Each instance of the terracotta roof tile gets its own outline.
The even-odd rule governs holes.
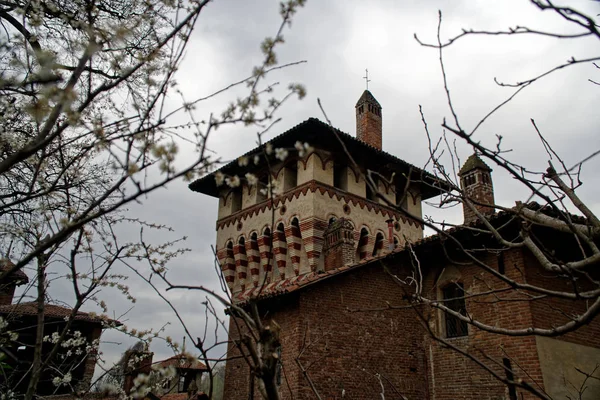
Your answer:
[[[27,276],[22,270],[18,270],[6,278],[11,280],[16,281],[18,285],[24,284],[30,282]],[[0,274],[2,274],[14,267],[14,262],[13,264],[10,260],[6,259],[0,259]]]
[[[203,363],[196,359],[192,361],[184,354],[179,354],[159,362],[158,364],[162,367],[172,366],[176,368],[189,369],[207,371],[207,367]]]
[[[37,302],[26,302],[24,303],[5,305],[0,306],[0,315],[37,315]],[[51,304],[45,304],[45,313],[46,317],[61,319],[71,315],[73,309],[65,307]],[[76,320],[97,323],[101,323],[105,320],[98,316],[93,315],[89,313],[78,311],[74,319]],[[119,321],[110,320],[110,319],[105,322],[114,322],[120,325]]]

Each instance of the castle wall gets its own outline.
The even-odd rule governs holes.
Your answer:
[[[566,393],[575,398],[570,385],[581,385],[585,377],[577,372],[576,368],[592,373],[598,360],[592,356],[600,353],[600,321],[595,321],[571,333],[555,338],[528,336],[510,336],[488,333],[469,326],[469,336],[445,339],[450,343],[481,360],[493,371],[506,379],[506,372],[504,368],[482,354],[502,363],[503,359],[509,359],[515,375],[533,383],[535,388],[555,398],[565,398]],[[573,301],[550,299],[540,299],[533,301],[523,293],[507,291],[494,295],[472,296],[495,289],[505,288],[506,284],[474,265],[456,268],[445,263],[442,276],[442,265],[427,275],[426,284],[430,296],[440,295],[439,289],[446,284],[457,281],[463,283],[465,291],[469,296],[466,300],[466,311],[479,321],[498,328],[516,329],[530,327],[549,328],[567,320],[566,315],[579,315],[587,306],[585,301]],[[454,350],[445,348],[430,339],[426,339],[430,361],[429,376],[431,398],[435,400],[497,398],[509,398],[507,387],[486,371]],[[517,281],[556,290],[564,289],[568,282],[546,272],[528,252],[515,249],[504,252],[503,261],[506,276]],[[432,311],[432,329],[444,337],[443,324],[445,316],[439,311]],[[593,378],[585,398],[597,398],[599,388]],[[498,269],[498,258],[494,253],[483,258],[487,265]],[[533,394],[521,389],[516,389],[518,399],[538,399]],[[456,271],[445,279],[448,271]],[[557,356],[562,352],[570,356]],[[600,377],[600,371],[596,370],[596,376]]]
[[[431,399],[440,400],[464,399],[468,400],[509,398],[507,387],[496,379],[487,371],[455,350],[444,347],[430,338],[425,338],[429,360],[428,370]],[[468,326],[468,336],[445,339],[451,344],[480,360],[499,376],[506,378],[506,372],[502,366],[503,357],[509,359],[516,375],[542,385],[542,375],[537,354],[535,337],[513,337],[488,333]],[[511,291],[497,295],[501,298],[509,300],[500,302],[492,295],[470,297],[466,299],[466,312],[482,322],[501,328],[523,328],[531,326],[532,318],[529,301],[513,301],[518,298],[524,298],[515,292]],[[471,295],[507,286],[475,265],[454,267],[445,262],[434,268],[427,274],[425,285],[429,297],[441,299],[441,288],[453,282],[463,283],[465,292]],[[523,258],[520,251],[516,250],[504,253],[505,275],[520,282],[524,282],[523,269]],[[446,317],[443,312],[434,309],[430,325],[436,334],[444,337],[444,322]],[[517,389],[518,399],[538,399],[534,395]],[[484,260],[488,265],[497,268],[498,264],[495,257],[489,256]],[[483,354],[498,360],[500,364],[486,358]],[[444,277],[446,271],[454,272]]]
[[[280,389],[282,399],[295,399],[316,398],[296,361],[297,357],[323,399],[376,399],[383,385],[387,398],[400,398],[399,393],[410,399],[427,399],[427,391],[425,354],[422,344],[424,331],[411,309],[375,311],[371,309],[386,307],[387,302],[396,305],[407,305],[402,299],[404,291],[379,267],[360,270],[340,276],[325,285],[320,285],[270,303],[260,312],[266,316],[264,323],[276,322],[280,327],[282,342],[282,362],[285,373]],[[224,399],[248,399],[249,371],[244,361],[238,359],[227,362]],[[234,327],[230,338],[235,339],[239,335]],[[231,349],[229,356],[237,356],[237,350]]]
[[[369,232],[364,252],[367,257],[373,254],[377,232],[381,233],[385,239],[384,250],[388,249],[388,219],[396,220],[393,234],[401,247],[407,238],[412,241],[421,240],[423,233],[422,227],[413,221],[404,218],[394,209],[321,183],[316,181],[310,181],[275,198],[274,204],[275,210],[273,216],[273,203],[269,200],[219,220],[217,224],[217,253],[234,293],[258,284],[286,279],[313,271],[320,271],[324,270],[323,233],[330,219],[344,217],[354,224],[357,249],[359,245],[358,237],[361,229],[365,228]],[[281,222],[284,227],[284,235],[274,235],[272,246],[266,242],[271,239],[266,237],[259,243],[260,263],[257,276],[252,275],[250,261],[239,261],[239,251],[234,248],[228,250],[227,246],[230,241],[235,247],[243,236],[246,245],[255,232],[259,241],[267,228],[273,233]],[[294,218],[299,220],[300,237],[294,237],[291,233],[291,225]],[[294,250],[298,253],[297,266],[291,256]],[[245,254],[246,259],[250,256],[247,248]],[[360,260],[357,252],[356,262]],[[245,267],[245,271],[238,270]]]

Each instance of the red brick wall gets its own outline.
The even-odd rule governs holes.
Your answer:
[[[589,305],[584,299],[579,301],[563,299],[553,297],[541,301],[531,302],[531,308],[535,327],[548,329],[560,323],[564,323],[568,321],[567,315],[581,315]],[[527,254],[525,260],[527,267],[527,282],[531,284],[543,287],[551,290],[573,292],[573,283],[569,280],[559,277],[555,274],[546,271],[539,267],[537,262],[532,254]],[[600,320],[597,318],[588,325],[583,326],[575,331],[559,337],[558,339],[582,345],[600,348]],[[579,276],[577,281],[579,290],[591,289],[583,276]],[[598,275],[593,278],[598,279]]]
[[[484,183],[482,175],[485,174],[489,175],[488,171],[478,170],[474,172],[477,180],[475,184],[470,186],[465,189],[465,193],[468,197],[470,199],[478,203],[493,205],[495,204],[493,186],[491,179],[489,177],[489,183]],[[466,224],[474,221],[478,221],[479,219],[475,213],[465,204],[463,204],[464,222]],[[495,208],[473,203],[475,207],[481,214],[488,215],[495,213]]]
[[[380,150],[382,149],[382,117],[375,114],[367,109],[369,103],[364,103],[364,113],[356,113],[357,129],[357,138],[362,141]]]
[[[358,399],[372,399],[377,397],[381,387],[376,374],[381,374],[381,381],[389,398],[398,398],[400,394],[412,399],[427,398],[426,368],[425,355],[422,347],[424,330],[411,309],[377,311],[366,310],[386,307],[386,301],[392,304],[406,304],[402,299],[404,292],[379,266],[336,277],[325,284],[316,285],[302,292],[297,299],[288,299],[269,310],[269,318],[274,320],[280,325],[282,334],[282,359],[285,373],[281,390],[282,399],[296,398],[314,398],[312,391],[296,363],[296,358],[304,348],[300,359],[323,399],[338,399],[345,391],[345,398]],[[227,362],[224,399],[248,399],[248,369],[244,361],[239,359]],[[239,337],[235,329],[230,328],[235,340]],[[238,353],[232,349],[229,354],[233,356]]]
[[[387,303],[394,305],[407,305],[403,299],[404,291],[383,270],[382,266],[375,266],[337,277],[324,284],[314,286],[301,296],[300,309],[303,330],[309,344],[301,360],[304,365],[312,365],[308,372],[323,399],[342,399],[342,389],[348,399],[370,399],[379,398],[380,382],[375,374],[381,374],[381,381],[385,388],[386,398],[399,398],[403,395],[410,399],[427,399],[426,368],[425,355],[422,347],[424,330],[412,309],[386,310]],[[310,390],[304,380],[298,398],[312,398]]]
[[[497,399],[508,398],[507,388],[479,365],[452,349],[445,348],[427,337],[427,344],[429,360],[429,375],[431,398],[436,400],[467,399]],[[484,332],[469,325],[469,335],[465,337],[446,339],[450,342],[483,362],[502,377],[507,377],[501,363],[503,358],[510,359],[515,375],[544,387],[534,337],[512,337]],[[532,319],[529,301],[514,301],[522,297],[515,292],[498,293],[498,297],[492,295],[468,297],[466,301],[467,312],[481,322],[502,328],[519,328],[531,326]],[[491,290],[507,286],[476,265],[460,267],[461,280],[467,295]],[[523,282],[523,258],[519,250],[504,253],[505,274],[512,279]],[[435,298],[435,292],[432,286],[441,271],[441,267],[436,271],[432,270],[426,279],[426,286],[429,290],[429,296]],[[498,268],[496,256],[490,256],[486,258],[486,264]],[[526,392],[518,390],[520,400],[537,398]],[[445,318],[440,312],[434,311],[434,318],[438,324]],[[494,358],[499,364],[485,357]]]
[[[264,319],[264,324],[271,324],[271,321],[276,321],[280,328],[281,336],[282,353],[281,357],[283,365],[282,381],[286,390],[282,392],[284,400],[289,398],[289,390],[286,381],[286,377],[292,390],[296,393],[300,384],[295,359],[299,351],[300,335],[298,312],[298,299],[294,297],[289,297],[267,310],[261,310],[261,315],[268,315]],[[224,399],[242,399],[247,400],[250,388],[250,371],[247,363],[244,359],[239,358],[240,354],[234,342],[240,339],[247,331],[243,322],[238,320],[239,326],[234,319],[230,318],[229,330],[230,334],[230,342],[228,348],[228,360],[226,365],[225,378]],[[254,382],[255,391],[254,398],[259,400],[261,397],[258,392],[258,383]]]
[[[411,290],[396,284],[380,265],[374,264],[311,286],[294,295],[269,300],[270,309],[261,310],[280,325],[283,349],[284,378],[281,391],[283,399],[314,398],[308,383],[296,364],[296,358],[302,352],[301,361],[323,399],[342,399],[342,392],[350,399],[377,399],[380,389],[379,373],[387,398],[430,399],[442,400],[469,399],[508,399],[508,389],[479,365],[453,350],[444,347],[430,338],[412,308],[388,309],[388,305],[397,306],[407,305],[405,298]],[[522,294],[512,291],[469,297],[466,302],[467,312],[478,320],[500,328],[549,327],[560,313],[555,308],[569,312],[581,312],[584,302],[548,301],[531,301]],[[543,390],[543,380],[537,352],[535,337],[512,337],[484,332],[469,326],[469,336],[447,340],[482,361],[500,376],[507,376],[501,364],[504,357],[510,359],[515,376],[522,378],[539,390]],[[519,250],[510,250],[503,254],[505,274],[514,280],[558,288],[566,283],[545,273],[529,255]],[[504,283],[475,265],[459,266],[460,279],[468,295],[506,287]],[[244,360],[234,360],[227,363],[225,399],[248,399],[249,372]],[[450,267],[445,261],[429,259],[422,264],[427,268],[424,280],[425,291],[430,298],[436,298],[440,272]],[[600,322],[593,323],[561,339],[600,348]],[[436,311],[423,310],[434,330],[439,331],[444,317]],[[484,261],[498,270],[497,255],[489,255]],[[536,398],[526,391],[517,390],[519,400]],[[232,328],[233,338],[239,337]],[[396,271],[401,276],[408,274]]]

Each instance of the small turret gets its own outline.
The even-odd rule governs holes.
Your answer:
[[[495,202],[494,197],[493,185],[491,177],[491,173],[492,169],[484,163],[478,155],[475,153],[466,160],[459,172],[461,187],[465,195],[473,204],[478,211],[485,216],[493,215],[495,211],[494,206]],[[478,220],[477,215],[467,204],[463,203],[464,223],[467,224]]]
[[[382,107],[369,90],[365,90],[355,106],[356,112],[356,121],[357,129],[356,138],[380,150],[382,149]]]

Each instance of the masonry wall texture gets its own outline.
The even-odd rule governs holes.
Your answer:
[[[446,348],[431,338],[414,310],[408,306],[406,299],[413,288],[397,284],[379,263],[334,277],[280,300],[263,302],[262,309],[267,324],[273,319],[281,328],[283,369],[285,373],[281,387],[282,399],[315,397],[296,363],[297,355],[323,399],[349,398],[354,399],[373,399],[382,388],[393,398],[392,392],[410,399],[452,400],[457,399],[509,399],[508,389],[487,371],[455,350]],[[489,333],[470,327],[468,336],[447,339],[452,345],[482,360],[486,366],[501,377],[507,377],[501,363],[503,359],[509,359],[515,375],[525,377],[541,392],[552,390],[553,381],[544,380],[543,369],[555,371],[558,362],[547,357],[540,361],[538,340],[534,336],[514,337]],[[508,292],[500,298],[492,296],[477,296],[467,299],[467,312],[483,322],[499,328],[549,327],[557,317],[547,313],[576,312],[585,306],[584,302],[553,304],[529,299],[515,292]],[[444,285],[459,282],[463,284],[466,292],[472,294],[485,292],[493,288],[501,288],[504,284],[476,266],[455,267],[440,259],[440,263],[427,271],[424,281],[425,291],[435,298]],[[503,254],[506,276],[523,283],[546,275],[528,254],[517,249]],[[248,399],[249,372],[244,360],[227,362],[225,399]],[[568,342],[600,348],[600,325],[596,321],[577,332],[555,340],[567,351],[583,352],[587,348],[570,346]],[[445,317],[442,313],[421,307],[419,311],[428,319],[428,323],[434,333],[443,336],[443,322]],[[387,263],[388,271],[400,276],[410,275],[410,267],[402,267],[403,262]],[[576,367],[586,366],[575,357],[572,364],[559,366],[572,375]],[[518,399],[536,399],[535,395],[517,388]],[[485,261],[490,266],[498,268],[497,256],[491,254]],[[237,328],[231,322],[232,339],[237,337]],[[595,396],[600,393],[594,391],[587,396]]]
[[[282,359],[285,376],[282,380],[281,393],[283,399],[295,399],[314,398],[314,394],[299,369],[296,359],[301,353],[300,362],[305,367],[323,399],[347,398],[356,399],[373,399],[382,383],[388,393],[398,392],[415,399],[427,398],[427,377],[423,339],[425,332],[412,309],[394,310],[373,310],[386,308],[386,303],[407,305],[402,299],[404,292],[380,267],[358,271],[341,276],[325,285],[316,285],[298,295],[264,306],[263,313],[269,315],[264,321],[274,320],[281,327],[282,339]],[[249,378],[248,369],[244,361],[238,359],[227,363],[224,399],[248,399]],[[231,338],[238,339],[236,324],[232,321],[230,325]],[[238,352],[232,351],[230,356]]]
[[[422,288],[424,297],[436,302],[453,300],[443,299],[448,289],[465,288],[465,314],[493,329],[551,328],[590,307],[585,300],[552,300],[524,290],[515,290],[496,274],[500,274],[520,284],[531,284],[554,290],[573,290],[571,280],[546,272],[529,252],[515,247],[505,250],[489,236],[475,229],[480,214],[489,217],[512,239],[520,233],[518,225],[505,219],[497,219],[491,170],[476,153],[469,157],[460,170],[461,187],[474,206],[463,205],[466,226],[449,229],[466,246],[474,245],[473,251],[491,270],[478,266],[448,244],[444,236],[423,238],[423,226],[393,206],[398,206],[415,216],[422,217],[421,202],[440,193],[427,173],[382,151],[382,116],[380,104],[367,89],[356,104],[356,140],[311,119],[272,140],[290,148],[309,135],[315,143],[309,154],[293,156],[283,162],[275,161],[267,171],[257,164],[255,174],[265,180],[265,170],[279,191],[272,199],[260,195],[256,186],[215,187],[210,175],[189,186],[194,190],[220,197],[217,225],[217,255],[234,302],[243,307],[256,300],[264,323],[280,331],[282,370],[280,392],[283,399],[315,398],[310,381],[322,399],[375,399],[384,391],[386,398],[448,400],[533,400],[535,390],[557,399],[574,395],[565,388],[581,386],[584,377],[577,369],[591,373],[600,354],[600,321],[594,320],[578,330],[556,338],[498,334],[469,326],[452,337],[446,331],[449,316],[431,306],[411,304],[417,282]],[[243,323],[231,317],[224,399],[259,398],[257,381],[251,381],[251,371],[236,346],[246,333]],[[565,237],[533,228],[561,260],[570,258],[573,251]],[[499,379],[512,380],[511,375],[531,383],[531,390],[505,386]],[[589,384],[582,400],[600,399],[600,385]],[[351,147],[360,163],[350,162],[338,144]],[[364,178],[369,170],[380,195],[376,197]],[[239,173],[235,165],[225,168],[223,173]],[[412,255],[418,253],[418,264]]]

